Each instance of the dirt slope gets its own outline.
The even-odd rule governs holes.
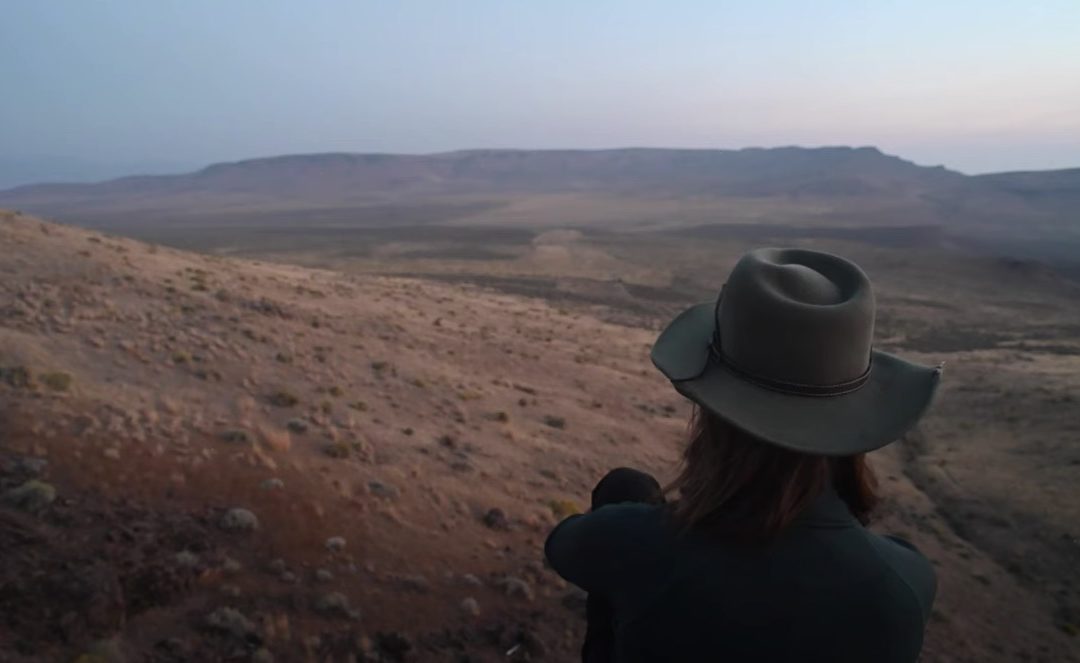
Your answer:
[[[388,277],[351,277],[331,272],[190,254],[3,213],[0,217],[0,406],[0,661],[61,660],[220,660],[572,660],[582,632],[580,595],[543,567],[540,546],[550,525],[583,502],[592,484],[609,466],[636,465],[670,477],[688,409],[647,362],[653,331],[602,322],[587,309],[561,310],[536,300],[464,286]],[[934,559],[941,575],[941,593],[923,659],[930,661],[1076,660],[1075,641],[1055,619],[1053,602],[957,534],[932,500],[912,484],[911,457],[919,448],[908,443],[876,457],[888,497],[880,527],[908,535]]]

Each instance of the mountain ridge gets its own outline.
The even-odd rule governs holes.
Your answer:
[[[212,163],[192,171],[150,175],[136,174],[90,182],[48,181],[21,185],[0,190],[0,195],[58,187],[70,187],[89,188],[123,182],[164,180],[172,178],[205,176],[240,167],[252,167],[276,164],[334,160],[356,162],[419,161],[423,160],[444,161],[482,157],[506,157],[528,155],[554,156],[631,155],[753,155],[764,154],[789,155],[801,153],[812,154],[837,154],[846,153],[872,155],[894,160],[918,168],[964,175],[940,165],[923,166],[897,156],[887,154],[874,146],[825,146],[807,147],[790,145],[771,147],[712,148],[627,147],[594,149],[574,148],[529,149],[525,148],[475,148],[418,154],[385,152],[316,152],[272,155]]]
[[[692,148],[622,148],[599,150],[474,149],[428,154],[355,153],[339,152],[274,156],[212,164],[193,172],[170,175],[137,175],[94,183],[28,185],[0,192],[0,206],[104,228],[178,221],[215,225],[234,223],[242,215],[247,225],[258,225],[276,213],[297,213],[304,223],[328,222],[365,225],[395,225],[416,218],[421,224],[623,226],[779,221],[810,225],[830,224],[830,218],[852,218],[874,226],[885,219],[918,225],[927,223],[1008,233],[1035,229],[1052,234],[1076,235],[1075,210],[1080,204],[1080,169],[969,176],[940,166],[922,166],[871,146],[788,147],[721,149]],[[462,204],[479,210],[462,214]]]

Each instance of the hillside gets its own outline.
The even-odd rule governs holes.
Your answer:
[[[602,321],[605,308],[592,304],[558,306],[541,299],[413,278],[365,276],[193,254],[4,213],[0,222],[0,339],[0,411],[6,436],[0,448],[0,658],[11,661],[70,660],[76,653],[122,651],[146,660],[316,660],[359,653],[382,660],[572,660],[581,635],[581,596],[542,565],[540,545],[556,518],[581,507],[594,481],[613,465],[634,465],[672,476],[688,409],[647,362],[654,330]],[[1006,563],[1015,540],[983,535],[983,505],[949,487],[970,480],[953,461],[952,445],[985,429],[964,423],[966,386],[1002,379],[1017,389],[1028,381],[1072,395],[1076,354],[1039,355],[1003,375],[997,357],[1019,352],[1013,346],[967,353],[947,405],[918,439],[874,455],[888,498],[877,527],[909,536],[935,561],[943,582],[924,661],[1077,660],[1068,628],[1076,588],[1062,583],[1070,553],[1035,547],[1070,520],[1067,494],[1012,491],[1048,516],[1038,535],[1024,535],[1020,571]],[[994,476],[993,452],[977,475]],[[1065,473],[1044,487],[1072,485]],[[984,386],[969,398],[999,394]]]

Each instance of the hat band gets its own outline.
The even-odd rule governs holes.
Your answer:
[[[723,293],[723,288],[714,308],[714,332],[709,346],[710,358],[720,363],[737,376],[755,385],[778,392],[793,395],[819,397],[838,396],[854,392],[863,386],[869,379],[872,366],[872,355],[865,371],[859,376],[851,380],[828,385],[804,384],[773,379],[758,375],[740,366],[723,352],[720,336],[720,328],[718,316],[720,304]]]

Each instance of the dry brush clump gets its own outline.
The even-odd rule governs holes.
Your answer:
[[[35,391],[42,387],[54,392],[62,393],[69,391],[74,381],[73,375],[63,371],[44,371],[35,375],[27,366],[17,365],[16,366],[0,367],[0,383],[6,384],[13,389],[23,389]]]
[[[281,388],[270,393],[267,398],[268,402],[272,405],[284,408],[296,406],[300,401],[299,397],[287,389]]]
[[[543,423],[548,426],[557,429],[565,429],[566,425],[566,421],[563,417],[552,415],[545,415],[543,419]]]

